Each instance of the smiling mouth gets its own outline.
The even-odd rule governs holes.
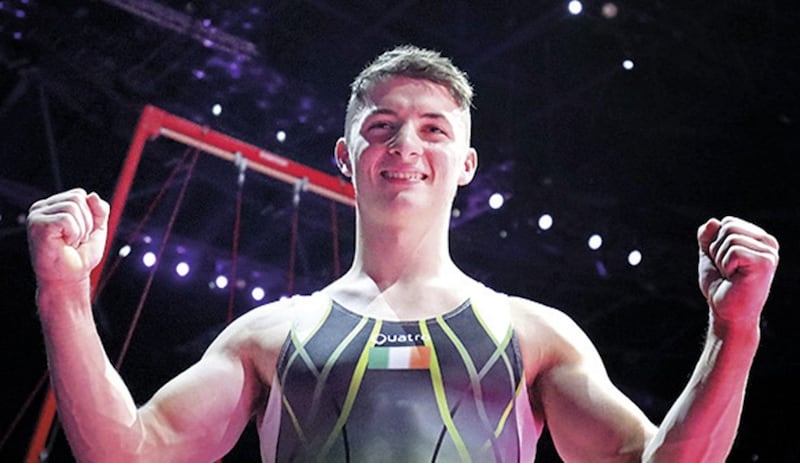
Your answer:
[[[421,181],[427,179],[428,177],[426,174],[418,172],[404,172],[382,171],[381,176],[386,179],[391,180],[414,181]]]

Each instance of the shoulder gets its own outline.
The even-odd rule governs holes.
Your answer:
[[[281,299],[252,309],[234,320],[227,329],[235,333],[256,333],[260,336],[266,331],[278,330],[300,324],[309,319],[318,317],[320,313],[326,311],[330,304],[329,296],[318,292],[308,295],[299,295]]]
[[[238,358],[243,361],[254,364],[260,372],[263,380],[269,381],[283,345],[291,330],[302,330],[309,326],[313,327],[326,312],[330,306],[330,300],[320,292],[309,295],[295,296],[279,300],[254,308],[235,319],[216,337],[205,355],[221,354]]]
[[[548,336],[561,336],[573,334],[575,330],[581,331],[573,319],[561,310],[524,298],[511,296],[508,300],[512,318],[519,329],[532,330],[537,334]]]
[[[522,355],[529,384],[540,374],[556,366],[567,364],[577,364],[588,358],[595,358],[597,354],[592,342],[578,324],[567,314],[560,310],[528,299],[517,297],[509,297],[510,314]]]

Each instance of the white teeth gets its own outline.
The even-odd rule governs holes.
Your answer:
[[[424,174],[416,172],[393,172],[385,171],[381,173],[383,177],[388,179],[409,180],[421,180],[426,177]]]

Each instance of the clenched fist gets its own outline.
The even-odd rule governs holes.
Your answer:
[[[699,258],[699,285],[716,318],[724,321],[751,320],[757,319],[766,301],[774,274],[779,260],[777,240],[761,228],[753,224],[734,217],[726,217],[721,220],[711,219],[698,229]]]
[[[101,260],[107,237],[107,226],[110,206],[95,193],[88,194],[82,189],[72,189],[36,202],[30,207],[27,223],[29,248],[33,267],[39,284],[54,283],[70,283],[88,279],[92,270]]]

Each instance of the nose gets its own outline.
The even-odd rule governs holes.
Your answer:
[[[390,154],[393,154],[404,157],[411,156],[419,156],[422,152],[422,141],[416,132],[416,130],[409,124],[404,124],[399,128],[390,140],[388,145]]]

